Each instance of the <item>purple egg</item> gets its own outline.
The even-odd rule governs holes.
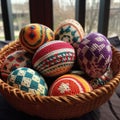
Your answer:
[[[91,33],[87,35],[81,42],[77,51],[78,61],[81,69],[82,68],[90,77],[95,78],[97,78],[104,74],[109,66],[110,66],[112,59],[112,52],[111,45],[107,38],[103,35],[99,33]]]

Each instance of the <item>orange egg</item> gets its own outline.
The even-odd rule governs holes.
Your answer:
[[[30,23],[32,24],[29,24],[23,27],[20,32],[19,37],[19,39],[23,48],[27,51],[31,53],[34,53],[37,49],[37,48],[46,42],[50,41],[54,39],[54,32],[48,27],[44,25],[35,23]]]
[[[80,76],[73,74],[67,74],[65,75],[64,75],[56,79],[51,86],[49,90],[49,94],[50,96],[54,95],[52,96],[68,95],[73,95],[82,93],[86,92],[90,92],[92,89],[91,85],[83,78]]]

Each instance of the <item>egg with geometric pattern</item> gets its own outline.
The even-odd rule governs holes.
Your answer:
[[[54,39],[54,32],[48,27],[42,24],[34,23],[30,23],[32,24],[28,24],[23,27],[20,31],[19,35],[19,39],[22,47],[27,51],[34,54],[34,53],[37,49],[37,48],[46,42],[50,41]]]
[[[9,85],[24,91],[27,92],[29,92],[35,95],[36,94],[42,96],[47,95],[48,91],[48,87],[45,81],[45,80],[39,73],[32,69],[30,68],[23,67],[19,68],[11,72],[8,77],[7,82]]]
[[[2,66],[1,67],[1,71],[0,69],[2,79],[6,82],[8,75],[14,70],[21,67],[32,67],[31,61],[33,56],[31,56],[33,55],[24,50],[18,50],[16,51],[15,51],[8,55],[5,59]]]
[[[111,45],[107,38],[105,36],[100,33],[96,33],[92,32],[94,33],[89,33],[81,42],[79,45],[79,48],[77,50],[77,57],[80,69],[81,68],[86,74],[87,72],[87,75],[93,78],[98,78],[105,73],[110,66],[110,65],[112,61],[112,52]]]
[[[59,40],[56,40],[52,41],[45,43],[37,49],[37,50],[34,55],[32,59],[33,68],[41,73],[43,76],[48,77],[54,77],[62,75],[70,71],[74,64],[75,60],[75,51],[72,45],[66,42]]]
[[[67,19],[63,21],[62,21],[56,28],[54,32],[55,34],[55,39],[57,40],[61,40],[67,42],[69,42],[75,49],[78,48],[79,43],[80,43],[84,36],[84,34],[85,34],[82,26],[77,20],[73,19]]]
[[[98,78],[96,78],[89,80],[89,82],[93,88],[94,89],[98,88],[108,83],[109,81],[110,83],[110,81],[113,77],[113,71],[109,68],[103,75]]]

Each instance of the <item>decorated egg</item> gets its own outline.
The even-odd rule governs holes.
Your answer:
[[[1,76],[4,81],[6,81],[8,76],[10,73],[11,72],[16,69],[20,67],[31,67],[32,65],[32,61],[31,63],[32,59],[32,55],[27,52],[24,50],[20,50],[16,51],[8,55],[5,59],[2,66],[1,67]]]
[[[80,23],[77,21],[73,19],[67,19],[63,21],[57,26],[57,28],[55,30],[55,39],[58,40],[62,40],[68,42],[72,45],[73,45],[74,48],[78,48],[79,43],[80,43],[84,36],[84,31]]]
[[[77,50],[77,57],[80,68],[84,70],[86,74],[87,74],[91,77],[94,78],[98,78],[106,72],[111,63],[112,59],[112,51],[110,43],[107,38],[103,35],[99,33],[91,33],[83,39],[79,45],[79,48]]]
[[[75,74],[80,76],[86,80],[89,81],[91,80],[91,76],[90,78],[84,71],[80,70],[72,70],[71,69],[70,74]]]
[[[32,60],[33,68],[37,70],[43,75],[49,77],[53,77],[61,75],[69,71],[72,67],[74,63],[75,59],[75,51],[73,47],[68,43],[63,41],[57,40],[59,41],[53,40],[55,41],[51,41],[46,43],[39,47],[35,54],[34,55]]]
[[[48,27],[44,25],[35,23],[30,23],[32,24],[29,24],[23,27],[20,32],[19,37],[20,43],[21,41],[21,46],[26,50],[31,53],[34,53],[37,49],[37,48],[46,42],[50,41],[54,39],[54,32]]]
[[[20,68],[19,68],[11,72],[8,77],[7,82],[10,85],[16,88],[20,88],[18,89],[22,90],[26,92],[29,92],[35,95],[35,94],[43,96],[41,95],[47,95],[48,91],[48,88],[46,83],[44,79],[39,73],[32,69],[30,68],[22,67]]]
[[[98,88],[104,85],[110,81],[113,77],[113,74],[111,69],[108,69],[103,75],[98,78],[91,79],[89,82],[93,88],[94,89]]]
[[[68,74],[64,75],[56,79],[51,86],[48,93],[51,97],[53,94],[53,96],[68,95],[73,95],[82,93],[86,92],[90,92],[92,89],[91,85],[83,78],[80,76],[73,74]]]

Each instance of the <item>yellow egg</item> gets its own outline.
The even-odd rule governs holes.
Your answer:
[[[32,23],[30,24],[29,24],[23,27],[20,32],[19,37],[19,39],[23,48],[27,51],[31,53],[34,53],[37,49],[39,47],[46,42],[50,41],[54,39],[54,32],[48,27],[44,25],[36,23]]]

